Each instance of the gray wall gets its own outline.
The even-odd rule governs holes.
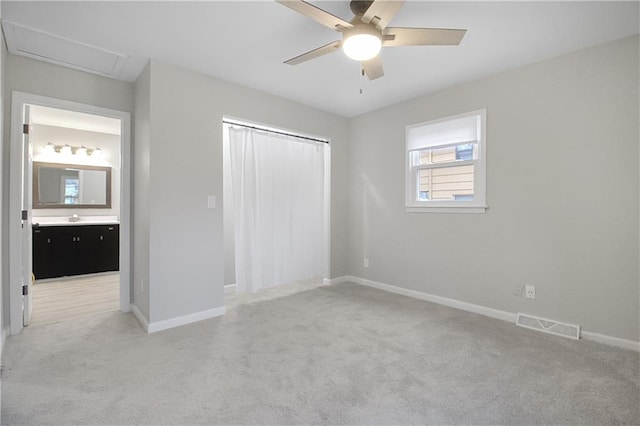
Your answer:
[[[2,133],[4,137],[2,171],[2,231],[8,231],[9,163],[11,100],[11,91],[18,91],[66,100],[128,112],[132,112],[134,103],[133,84],[119,81],[14,55],[6,54],[6,68],[4,74],[4,128]],[[3,233],[2,250],[2,268],[4,326],[9,325],[8,268],[8,236]],[[3,52],[6,53],[3,42]]]
[[[150,66],[150,243],[149,261],[150,273],[150,321],[154,322],[223,306],[224,257],[223,234],[222,119],[225,115],[332,138],[332,276],[346,274],[346,202],[345,179],[347,128],[346,119],[276,97],[187,70],[153,61]],[[207,195],[216,195],[219,207],[207,209]],[[135,168],[140,160],[136,157]]]
[[[133,84],[108,78],[15,55],[8,55],[6,75],[7,93],[6,101],[10,103],[10,93],[15,90],[35,94],[128,112],[132,113],[134,103]],[[7,107],[6,118],[10,112]]]
[[[3,34],[0,30],[0,135],[4,135],[4,120],[1,118],[4,117],[5,93],[6,95],[5,87],[6,75],[5,68],[7,52]],[[5,340],[8,333],[7,329],[9,324],[9,310],[5,305],[9,299],[9,289],[7,285],[2,284],[0,287],[0,356],[1,356]],[[0,255],[0,278],[2,283],[6,283],[4,272],[4,266],[8,264],[4,261],[5,245],[5,240],[8,240],[4,220],[5,216],[4,209],[4,195],[0,195]],[[4,178],[5,172],[8,169],[4,163],[3,158],[3,153],[4,149],[0,148],[0,188],[4,190]]]
[[[132,163],[133,167],[133,205],[132,220],[133,224],[132,259],[133,272],[132,289],[132,302],[148,320],[149,316],[149,269],[150,227],[149,223],[150,211],[150,146],[151,142],[150,125],[150,68],[148,64],[135,83],[135,125]]]
[[[638,341],[639,284],[638,257],[639,174],[638,37],[635,36],[465,84],[357,117],[351,121],[349,155],[349,273],[381,282],[511,312],[521,312],[581,325],[585,330]],[[487,107],[487,198],[489,209],[485,214],[405,213],[404,203],[405,126],[411,124]],[[514,285],[536,285],[536,300],[513,296]],[[362,268],[363,257],[369,257],[371,267]]]

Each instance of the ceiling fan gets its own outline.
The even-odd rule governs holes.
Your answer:
[[[342,33],[342,41],[338,40],[295,57],[284,62],[291,65],[296,65],[335,51],[341,47],[347,56],[362,63],[363,70],[371,81],[384,75],[382,64],[379,54],[381,47],[447,45],[459,45],[466,32],[464,29],[411,28],[395,27],[387,27],[387,25],[403,5],[404,0],[351,0],[350,7],[355,16],[348,22],[303,0],[274,0],[299,13],[304,15],[329,28]]]

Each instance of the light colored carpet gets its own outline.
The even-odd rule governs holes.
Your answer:
[[[149,335],[145,334],[131,314],[104,313],[82,322],[68,322],[30,328],[8,340],[5,350],[2,389],[2,424],[488,424],[571,424],[578,425],[638,424],[640,417],[640,354],[584,341],[573,341],[519,328],[508,323],[356,285],[344,284],[328,287],[320,287],[274,299],[235,305],[225,316]]]

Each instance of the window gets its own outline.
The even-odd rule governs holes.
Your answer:
[[[406,206],[408,211],[455,211],[484,212],[486,207],[485,198],[485,184],[486,144],[485,135],[486,109],[452,117],[409,126],[407,132]]]
[[[79,204],[79,179],[75,177],[63,177],[64,183],[64,200],[63,204]]]

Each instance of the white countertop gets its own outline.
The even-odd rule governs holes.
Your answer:
[[[32,225],[47,226],[66,226],[73,225],[71,226],[92,225],[100,225],[119,224],[118,216],[80,216],[78,221],[74,222],[70,221],[70,216],[65,216],[61,217],[32,217]]]

